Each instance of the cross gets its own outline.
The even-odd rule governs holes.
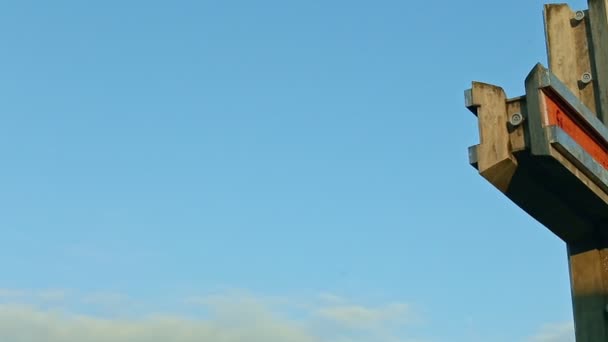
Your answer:
[[[466,106],[477,116],[481,143],[468,149],[470,162],[482,176],[516,204],[566,243],[568,253],[576,337],[577,342],[608,342],[608,126],[608,5],[608,0],[588,0],[589,10],[574,11],[566,4],[545,5],[544,15],[549,69],[538,63],[525,78],[525,95],[509,99],[501,87],[473,81],[472,88],[465,92]]]

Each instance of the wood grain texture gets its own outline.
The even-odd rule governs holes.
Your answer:
[[[605,247],[597,237],[590,237],[589,239],[575,243],[568,244],[571,285],[575,326],[576,342],[593,342],[608,341],[608,325],[606,321],[606,311],[607,300],[606,283],[608,279],[607,251]]]
[[[546,156],[550,154],[550,145],[547,139],[543,122],[538,116],[545,112],[544,104],[540,88],[542,87],[546,69],[541,64],[537,64],[527,76],[525,80],[526,96],[526,102],[529,120],[528,119],[526,124],[530,142],[530,150],[533,155],[542,156]]]
[[[545,22],[546,41],[549,65],[549,69],[592,111],[597,115],[598,111],[596,104],[596,94],[594,82],[587,84],[581,82],[582,74],[587,73],[593,73],[592,64],[592,58],[589,52],[591,45],[591,37],[588,26],[589,22],[587,17],[580,21],[575,19],[575,12],[567,4],[551,4],[545,6],[544,16]]]
[[[548,56],[550,69],[579,99],[606,124],[608,120],[608,35],[608,0],[588,0],[589,10],[584,20],[574,20],[574,12],[566,4],[545,5],[545,24]],[[608,290],[608,271],[607,254],[598,236],[601,229],[595,225],[599,224],[588,213],[582,217],[587,221],[585,225],[592,224],[593,229],[586,228],[587,233],[577,241],[568,241],[570,275],[576,336],[576,342],[608,342],[608,323],[606,319],[606,309]],[[551,154],[558,160],[602,200],[606,201],[606,193],[600,189],[573,165],[569,165],[566,159],[558,152],[552,149]],[[578,135],[570,128],[569,132],[581,145],[594,147],[601,146],[595,142],[587,143],[588,135]],[[607,153],[602,149],[590,151],[596,160],[605,161],[601,158]],[[593,74],[593,81],[586,85],[580,81],[584,72]],[[552,124],[567,126],[568,120],[559,120],[561,116],[555,115]],[[569,203],[569,209],[574,210],[574,203]],[[575,193],[571,195],[578,199],[580,195]],[[583,205],[582,210],[589,209]]]
[[[511,139],[508,127],[508,118],[506,94],[502,88],[493,85],[477,82],[473,82],[469,95],[468,106],[473,107],[477,115],[479,128],[480,143],[477,149],[477,157],[478,167],[480,174],[501,191],[505,192],[517,167],[517,162],[511,152]]]
[[[519,151],[525,150],[527,146],[524,129],[524,124],[514,127],[509,126],[510,150],[512,154]],[[506,101],[507,109],[507,117],[511,117],[513,115],[517,113],[521,114],[525,119],[527,116],[527,109],[525,99],[525,97],[520,97],[516,98],[510,99]]]
[[[598,100],[599,116],[604,123],[608,124],[608,0],[588,0],[589,10],[589,17],[592,40],[592,44],[591,48],[594,64],[593,62],[594,69],[593,74],[598,93]]]

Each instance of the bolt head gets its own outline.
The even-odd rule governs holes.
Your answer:
[[[520,125],[521,125],[524,120],[524,118],[522,114],[520,113],[516,113],[512,114],[509,120],[509,122],[512,126],[516,127]]]
[[[591,74],[592,73],[586,72],[581,77],[581,82],[585,84],[587,84],[591,82],[593,78]]]

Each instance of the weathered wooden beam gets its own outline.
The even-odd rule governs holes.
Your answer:
[[[572,11],[569,6],[562,4],[545,5],[545,28],[550,69],[578,99],[585,106],[605,123],[608,123],[608,99],[607,95],[608,69],[608,48],[607,33],[608,25],[606,7],[607,0],[589,0],[589,11]],[[576,340],[578,342],[608,342],[608,323],[606,319],[606,309],[608,290],[608,255],[603,242],[603,224],[582,209],[581,213],[587,228],[580,230],[581,225],[574,227],[584,234],[577,239],[566,240],[568,248],[568,257]],[[558,116],[562,127],[570,127],[566,138],[576,145],[587,145],[586,150],[592,152],[594,161],[602,161],[605,154],[601,147],[588,139],[588,134],[578,127],[571,117],[563,114],[569,109],[562,109],[552,101],[544,100],[543,108],[549,115]],[[606,187],[599,189],[593,187],[594,183],[601,186],[603,182],[597,179],[590,183],[582,173],[593,178],[592,173],[581,171],[580,164],[570,170],[586,185],[605,201]],[[567,147],[562,146],[561,151],[558,144],[557,151],[551,151],[554,157],[564,163],[568,159]],[[580,201],[580,193],[573,193]],[[575,209],[569,204],[569,210]],[[605,164],[597,168],[605,168]]]
[[[475,152],[476,164],[480,174],[501,191],[505,192],[517,167],[517,163],[511,151],[511,140],[508,125],[508,115],[506,94],[502,88],[492,85],[478,82],[474,82],[471,89],[466,92],[466,106],[477,115],[480,138],[480,143],[476,148]]]
[[[510,143],[510,150],[512,154],[525,150],[528,145],[525,134],[523,125],[515,126],[509,123],[508,127]],[[526,116],[527,108],[526,100],[525,96],[509,99],[506,101],[507,109],[507,115],[510,121],[520,115],[522,120],[525,120]]]
[[[590,28],[592,37],[592,56],[594,61],[593,65],[594,69],[592,72],[599,96],[598,95],[599,103],[599,116],[605,124],[608,124],[608,0],[588,0]]]
[[[575,11],[565,4],[545,5],[545,25],[550,71],[538,64],[526,79],[526,96],[508,101],[502,88],[482,83],[473,83],[472,89],[467,92],[467,105],[479,118],[480,144],[470,149],[470,160],[483,176],[515,203],[567,243],[576,334],[576,342],[608,342],[608,127],[608,10],[608,0],[588,0],[589,11]],[[526,120],[514,125],[507,122],[518,115]]]
[[[592,44],[588,16],[585,11],[573,11],[567,4],[549,4],[545,6],[544,15],[548,61],[551,72],[559,78],[581,102],[597,115],[595,84],[592,80],[593,76],[592,57],[589,53]]]
[[[554,75],[541,65],[537,65],[526,79],[527,96],[507,100],[502,88],[482,83],[473,83],[473,88],[467,92],[467,106],[478,115],[481,143],[470,149],[470,161],[488,181],[504,193],[514,202],[566,242],[579,241],[598,229],[608,232],[608,226],[602,227],[598,223],[608,222],[608,171],[605,167],[608,163],[608,128]],[[515,114],[526,119],[517,125],[509,123]]]
[[[606,306],[608,302],[607,282],[608,278],[608,251],[605,238],[597,235],[588,237],[581,241],[568,244],[569,263],[574,316],[576,342],[595,342],[608,341],[608,328]]]

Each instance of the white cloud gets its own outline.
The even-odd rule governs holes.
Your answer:
[[[44,291],[39,291],[33,294],[35,295],[33,296],[40,300],[47,302],[59,302],[63,301],[67,298],[68,294],[68,291],[62,290],[42,290]]]
[[[25,297],[28,293],[29,292],[23,290],[3,289],[0,288],[0,299],[7,300],[15,299]]]
[[[242,342],[246,341],[255,342],[275,342],[283,341],[306,342],[315,342],[319,340],[309,335],[307,331],[289,322],[271,317],[262,320],[256,319],[251,322],[211,321],[200,321],[177,316],[155,317],[144,318],[137,320],[113,319],[107,319],[42,310],[30,307],[16,307],[6,306],[0,308],[0,340],[19,342],[24,341],[67,342],[87,341],[92,342],[158,342],[164,341],[187,342]]]
[[[81,298],[84,303],[95,304],[104,304],[102,305],[110,304],[114,305],[115,304],[123,304],[131,299],[123,294],[111,292],[99,292],[87,295],[86,295]]]
[[[68,295],[69,291],[56,289],[50,290],[24,290],[4,289],[0,289],[0,302],[43,302],[60,302],[65,300]]]
[[[392,303],[378,307],[367,307],[359,305],[349,304],[338,304],[321,308],[318,310],[318,314],[324,318],[349,327],[364,328],[375,328],[386,324],[399,323],[406,323],[410,317],[409,309],[407,305],[402,303]]]
[[[542,327],[539,332],[528,340],[530,342],[575,342],[574,329],[574,324],[571,322],[560,323],[548,324]]]
[[[338,303],[342,303],[349,302],[344,298],[333,293],[329,293],[325,292],[327,293],[322,293],[318,296],[319,300],[320,300],[325,303],[334,303],[334,304]]]
[[[104,311],[104,317],[88,314],[78,314],[65,309],[60,310],[34,304],[22,305],[0,304],[0,341],[25,342],[78,342],[82,341],[97,342],[159,342],[163,341],[188,342],[369,342],[378,340],[400,342],[411,341],[399,330],[395,329],[390,323],[396,321],[405,322],[405,318],[412,313],[405,304],[391,303],[375,307],[367,307],[342,299],[338,301],[318,302],[303,307],[300,301],[291,302],[285,298],[269,298],[240,294],[194,297],[185,300],[190,304],[183,312],[204,310],[205,315],[201,316],[193,312],[168,315],[154,314],[131,316],[109,315]],[[120,302],[127,298],[120,295],[99,295],[81,296],[79,303],[87,302],[91,307],[89,312],[95,312],[96,302]]]

